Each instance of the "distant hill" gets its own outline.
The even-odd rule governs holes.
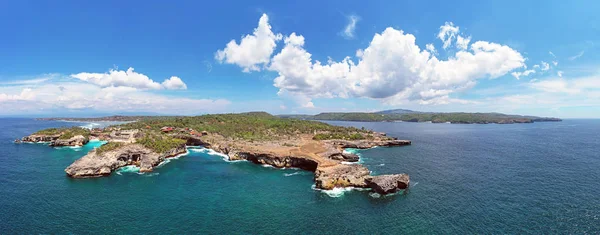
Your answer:
[[[494,123],[501,124],[524,123],[542,122],[551,121],[562,121],[561,119],[553,118],[531,116],[511,115],[496,113],[466,113],[462,112],[448,113],[419,112],[410,110],[397,109],[395,110],[387,110],[373,113],[361,112],[339,113],[341,112],[323,113],[315,115],[279,115],[279,117],[286,118],[292,118],[306,120],[346,121],[381,122],[391,122],[395,121],[412,122],[454,123],[457,124],[483,124]]]
[[[393,109],[391,110],[385,110],[377,112],[375,113],[382,114],[400,114],[417,113],[422,113],[418,111],[409,110],[405,109]]]

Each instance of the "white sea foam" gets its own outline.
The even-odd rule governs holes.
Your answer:
[[[139,173],[140,169],[140,167],[133,165],[129,165],[127,166],[121,167],[116,170],[116,174],[121,175],[123,174],[121,173]]]
[[[336,187],[330,190],[318,189],[314,183],[311,187],[314,191],[315,190],[319,191],[331,197],[339,197],[343,196],[346,192],[355,191],[362,191],[369,190],[368,188],[364,188],[346,187]]]
[[[386,164],[383,163],[379,164],[379,166],[386,166],[384,165]]]
[[[175,156],[167,158],[156,166],[156,168],[162,167],[164,165],[172,161],[172,160],[176,160],[180,158],[189,154],[189,150],[193,150],[191,149],[186,149],[186,152],[181,154],[179,154]]]
[[[267,164],[263,164],[260,166],[267,168],[274,168],[276,167]]]
[[[230,160],[229,156],[225,154],[217,152],[211,149],[206,148],[201,148],[193,147],[187,149],[193,152],[197,152],[204,153],[209,155],[221,157],[224,161],[229,162],[234,162],[245,161],[243,160]]]
[[[300,171],[296,171],[298,172],[288,173],[284,173],[284,176],[289,177],[287,176],[299,175],[303,173]]]
[[[78,127],[89,129],[92,129],[97,127],[101,125],[102,124],[92,122],[90,123],[88,123],[84,125]]]

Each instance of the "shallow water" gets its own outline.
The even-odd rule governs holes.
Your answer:
[[[382,123],[330,122],[339,125],[352,125],[386,132],[393,136],[414,141],[412,146],[393,148],[377,148],[358,151],[362,161],[374,174],[407,173],[411,175],[411,188],[404,193],[384,197],[365,191],[322,192],[313,189],[312,173],[294,169],[273,169],[242,161],[228,162],[212,151],[194,148],[187,155],[171,160],[151,173],[120,170],[108,177],[92,179],[69,179],[63,169],[100,143],[93,142],[81,148],[52,148],[42,144],[13,144],[12,140],[42,128],[82,124],[22,119],[0,119],[0,180],[0,230],[3,234],[62,233],[142,233],[184,233],[321,234],[466,233],[597,233],[600,229],[600,120],[567,120],[563,122],[507,125],[462,125],[419,123]]]

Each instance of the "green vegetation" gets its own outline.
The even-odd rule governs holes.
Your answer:
[[[560,121],[560,119],[554,118],[544,118],[531,116],[509,115],[497,113],[433,113],[409,112],[406,110],[402,110],[404,113],[396,112],[360,113],[321,113],[313,116],[307,115],[282,115],[283,118],[297,118],[305,120],[323,120],[377,122],[386,121],[424,122],[444,123],[442,122],[461,123],[525,123],[545,121]]]
[[[88,138],[91,132],[87,129],[79,127],[63,127],[61,128],[51,128],[42,130],[35,133],[33,134],[40,135],[60,135],[59,139],[69,139],[75,136],[80,135],[84,136],[84,137]]]
[[[96,149],[96,153],[98,154],[102,154],[102,153],[110,151],[118,148],[124,145],[123,143],[117,142],[110,142],[103,145]]]
[[[137,144],[138,143],[158,153],[163,153],[172,149],[183,146],[186,142],[185,140],[173,138],[169,136],[151,133],[147,133],[143,138],[137,140]]]
[[[253,112],[251,113],[229,114],[206,115],[190,117],[157,117],[145,118],[140,121],[119,125],[123,129],[139,129],[149,133],[151,132],[160,137],[160,128],[165,126],[177,128],[191,128],[196,131],[206,131],[210,133],[217,133],[227,138],[253,141],[274,140],[297,135],[298,134],[310,134],[327,132],[335,136],[348,136],[348,138],[355,133],[368,133],[368,131],[355,128],[334,126],[322,122],[282,118],[274,116],[264,112]],[[358,134],[351,137],[354,138],[359,138]]]
[[[357,140],[366,139],[364,138],[366,137],[359,133],[352,133],[354,134],[346,133],[319,133],[312,138],[315,140],[323,140],[334,139],[353,140]],[[368,136],[371,137],[373,136]]]

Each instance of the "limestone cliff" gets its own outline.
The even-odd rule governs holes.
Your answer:
[[[89,142],[89,139],[81,135],[78,135],[68,139],[57,139],[51,142],[50,145],[51,146],[82,146]]]
[[[152,171],[154,167],[167,158],[186,152],[184,145],[161,154],[157,153],[139,144],[130,144],[110,151],[99,153],[95,150],[91,151],[83,157],[77,160],[64,170],[68,176],[75,178],[84,178],[105,176],[110,175],[111,172],[121,167],[129,165],[134,165],[139,166],[141,172],[147,172]]]

